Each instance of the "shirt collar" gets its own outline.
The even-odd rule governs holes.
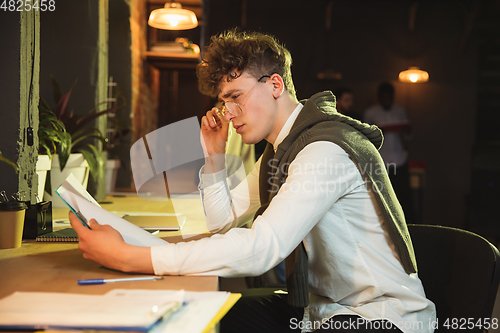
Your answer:
[[[299,103],[287,120],[282,128],[275,141],[273,145],[274,152],[276,152],[277,148],[279,145],[286,137],[289,133],[295,121],[304,105],[300,103]]]

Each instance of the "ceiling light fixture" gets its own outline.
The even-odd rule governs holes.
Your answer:
[[[153,10],[150,15],[148,22],[150,26],[158,29],[173,30],[185,30],[192,29],[198,26],[198,22],[195,14],[193,11],[182,9],[182,4],[174,2],[170,2],[165,4],[164,8]]]
[[[429,78],[429,74],[425,71],[419,69],[421,68],[418,67],[409,67],[409,69],[401,72],[399,74],[399,81],[404,82],[416,83],[419,82],[427,82]]]

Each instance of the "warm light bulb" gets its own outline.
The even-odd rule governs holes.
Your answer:
[[[403,71],[399,73],[399,81],[404,82],[409,82],[413,83],[420,82],[427,82],[429,78],[429,74],[425,71],[421,70],[417,67],[411,67],[407,70]]]
[[[178,18],[173,16],[171,17],[169,17],[168,20],[171,26],[176,27],[178,26],[179,22]]]

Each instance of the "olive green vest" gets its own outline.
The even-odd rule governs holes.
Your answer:
[[[288,135],[279,145],[275,154],[271,143],[267,146],[262,159],[259,180],[259,187],[261,206],[255,216],[261,215],[278,191],[279,187],[286,181],[288,167],[298,153],[308,144],[318,141],[330,141],[340,146],[357,166],[369,189],[374,192],[379,207],[384,217],[383,221],[406,273],[417,273],[416,261],[412,244],[402,209],[397,199],[386,171],[384,163],[378,151],[382,144],[383,140],[382,132],[378,127],[360,122],[337,112],[335,108],[335,98],[330,91],[316,94],[306,101],[303,108],[299,114]],[[288,294],[288,300],[291,305],[298,307],[304,307],[308,305],[307,256],[302,242],[285,260]]]

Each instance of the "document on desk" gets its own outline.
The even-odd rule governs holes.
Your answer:
[[[184,298],[184,307],[173,314],[166,320],[162,321],[152,328],[149,333],[168,333],[172,332],[181,333],[200,333],[209,331],[223,316],[241,296],[240,294],[232,294],[228,292],[195,292],[185,291]],[[108,295],[123,293],[134,296],[149,297],[153,295],[159,296],[163,294],[168,295],[169,290],[128,290],[116,289],[109,292]]]
[[[38,329],[84,329],[134,331],[148,331],[162,320],[166,320],[184,304],[185,291],[181,290],[155,295],[151,294],[145,297],[138,293],[120,292],[110,293],[103,295],[94,295],[40,292],[17,292],[0,300],[0,329],[21,329],[25,330]]]
[[[204,333],[211,329],[234,304],[241,295],[227,292],[193,292],[181,290],[164,290],[114,289],[104,295],[93,295],[39,292],[17,292],[0,300],[0,330],[67,329],[73,329],[127,331],[147,331],[151,333]]]
[[[121,234],[125,242],[132,245],[143,246],[147,247],[157,245],[162,245],[168,243],[164,240],[155,236],[139,227],[108,211],[102,208],[94,199],[83,187],[71,173],[63,184],[55,191],[68,206],[82,221],[89,221],[93,218],[100,224],[110,225]]]

